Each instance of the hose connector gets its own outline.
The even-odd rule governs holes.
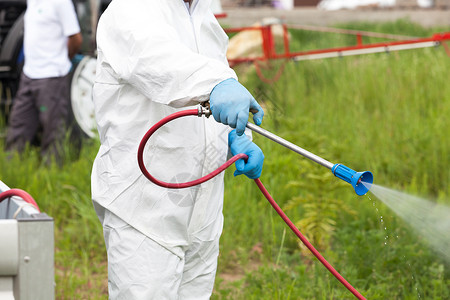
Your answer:
[[[353,187],[357,195],[361,196],[367,193],[371,187],[373,180],[373,174],[369,171],[357,172],[341,164],[335,164],[331,170],[334,175],[339,178],[351,184]]]
[[[200,117],[204,115],[205,117],[209,118],[209,115],[210,117],[212,113],[211,112],[209,109],[202,106],[198,106],[198,110],[197,108],[198,114],[197,112],[198,117]]]
[[[209,101],[204,101],[206,102],[202,102],[198,108],[198,114],[196,114],[200,117],[204,115],[205,117],[210,118],[208,117],[212,115],[211,109],[210,111],[210,106]]]

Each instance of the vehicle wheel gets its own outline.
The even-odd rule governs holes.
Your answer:
[[[71,82],[71,108],[73,117],[76,123],[84,135],[90,138],[93,138],[97,136],[97,129],[95,120],[94,109],[92,98],[92,92],[96,70],[96,58],[88,56],[84,56],[75,67]]]

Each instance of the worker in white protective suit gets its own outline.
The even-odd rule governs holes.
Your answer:
[[[110,299],[208,299],[212,292],[217,265],[218,245],[223,223],[223,173],[196,187],[177,190],[171,190],[157,186],[149,181],[142,175],[137,162],[137,152],[139,144],[146,131],[159,120],[176,111],[194,107],[209,99],[214,118],[185,117],[166,124],[151,137],[144,154],[144,160],[150,173],[158,179],[169,182],[185,182],[204,176],[225,162],[229,147],[233,154],[243,152],[249,156],[248,161],[238,160],[236,174],[244,174],[251,178],[260,177],[264,157],[261,150],[243,134],[250,110],[255,113],[252,118],[258,126],[262,122],[263,111],[253,97],[237,80],[235,72],[229,67],[225,56],[228,38],[209,9],[211,0],[114,0],[102,15],[97,29],[98,63],[94,91],[95,112],[101,145],[92,169],[92,196],[95,209],[103,226],[108,259],[108,282]]]

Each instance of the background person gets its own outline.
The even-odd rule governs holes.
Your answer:
[[[12,150],[23,151],[26,145],[34,142],[40,129],[42,129],[41,144],[41,155],[48,158],[53,154],[57,161],[61,161],[61,142],[65,134],[70,102],[70,89],[69,74],[71,67],[71,59],[79,51],[82,41],[79,24],[72,1],[68,0],[28,0],[24,21],[24,51],[25,61],[17,93],[12,107],[6,141],[6,150]]]
[[[180,0],[113,0],[101,17],[97,31],[98,61],[94,92],[95,113],[101,145],[92,169],[92,195],[94,206],[102,224],[108,258],[108,282],[110,299],[209,299],[213,289],[223,222],[223,173],[199,186],[177,190],[171,190],[157,186],[143,177],[137,162],[137,152],[140,141],[148,129],[165,116],[209,100],[214,118],[187,117],[168,123],[154,134],[147,145],[150,150],[145,152],[144,159],[149,170],[156,178],[170,182],[184,182],[206,175],[225,162],[229,146],[233,153],[243,152],[249,155],[247,163],[242,160],[236,163],[237,173],[256,178],[260,176],[264,157],[261,150],[243,134],[250,109],[259,111],[252,117],[257,124],[262,123],[263,111],[253,97],[236,79],[236,74],[229,66],[225,55],[228,38],[210,10],[210,0],[195,0],[191,3]],[[230,132],[230,127],[223,124],[228,124],[237,129]]]

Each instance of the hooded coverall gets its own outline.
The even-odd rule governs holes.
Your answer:
[[[137,161],[137,151],[141,138],[150,127],[164,117],[176,111],[189,108],[209,99],[210,92],[220,82],[229,78],[236,78],[236,74],[229,66],[225,55],[228,39],[209,8],[211,0],[194,0],[189,8],[180,0],[114,0],[102,15],[97,30],[98,61],[94,92],[95,111],[101,145],[92,169],[92,196],[95,209],[103,226],[108,259],[109,294],[111,299],[208,299],[212,292],[217,265],[218,243],[223,224],[223,173],[200,186],[177,190],[171,190],[154,185],[141,174]],[[185,117],[169,123],[156,132],[147,143],[144,160],[150,173],[159,179],[170,182],[184,182],[204,176],[225,162],[228,150],[227,141],[228,127],[217,122],[212,118]]]

